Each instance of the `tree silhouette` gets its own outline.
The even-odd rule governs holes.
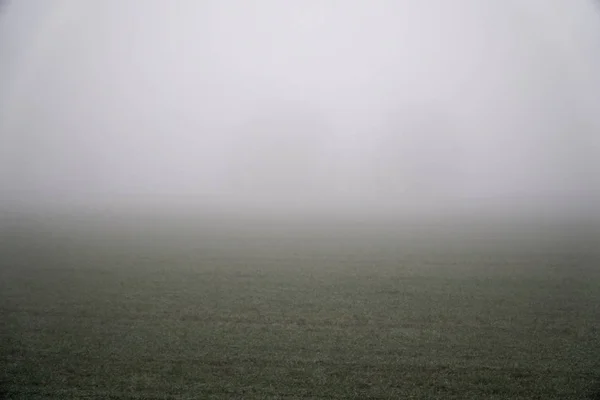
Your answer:
[[[457,124],[451,115],[438,108],[427,106],[422,108],[405,110],[389,116],[380,135],[373,161],[373,173],[375,190],[395,196],[400,200],[413,199],[438,199],[452,193],[460,179],[462,156],[456,134]]]
[[[323,189],[325,184],[322,178],[325,161],[324,143],[327,132],[327,126],[324,119],[319,114],[303,108],[288,104],[269,110],[238,127],[237,147],[234,151],[236,159],[232,163],[231,173],[234,190],[242,196],[275,200],[294,199],[301,201]]]

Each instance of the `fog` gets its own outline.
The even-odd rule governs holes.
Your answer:
[[[444,1],[390,0],[224,1],[23,0],[6,2],[0,12],[0,193],[3,210],[60,208],[67,209],[231,210],[297,212],[315,210],[329,212],[428,213],[477,210],[593,216],[600,215],[600,17],[593,1],[569,0]]]

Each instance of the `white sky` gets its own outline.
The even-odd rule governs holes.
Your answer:
[[[408,208],[416,204],[443,207],[489,201],[500,204],[537,203],[558,211],[567,205],[595,210],[600,198],[600,17],[593,1],[577,0],[310,0],[302,1],[262,0],[23,0],[9,1],[0,18],[0,191],[5,204],[120,205],[256,206],[289,208],[322,207]]]

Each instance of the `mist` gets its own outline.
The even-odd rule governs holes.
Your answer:
[[[583,0],[431,1],[303,1],[144,1],[24,0],[5,3],[0,16],[0,184],[2,210],[87,209],[215,212],[339,212],[390,215],[468,212],[600,216],[600,17],[595,3]]]

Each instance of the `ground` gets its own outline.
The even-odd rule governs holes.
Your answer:
[[[49,398],[148,399],[236,398],[245,399],[600,399],[600,260],[593,240],[554,235],[547,228],[514,231],[414,224],[267,224],[208,220],[186,225],[143,222],[91,229],[84,223],[61,224],[55,221],[8,224],[3,231],[0,276],[0,395],[10,399],[45,399]]]

